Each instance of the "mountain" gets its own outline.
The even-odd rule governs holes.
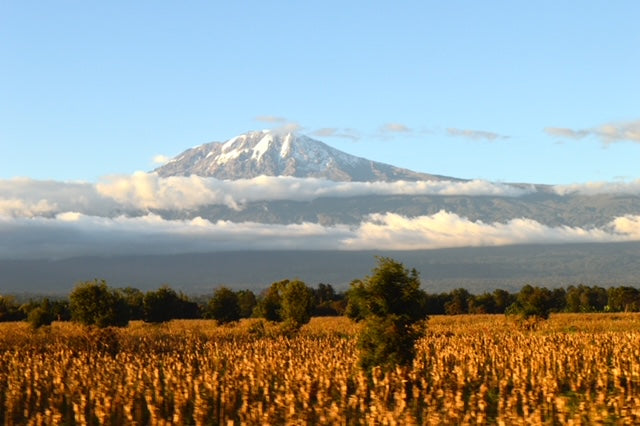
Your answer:
[[[460,194],[450,190],[442,193],[397,194],[331,195],[327,192],[312,199],[298,199],[294,192],[287,198],[242,201],[240,208],[219,203],[203,204],[195,208],[157,208],[152,210],[164,218],[189,220],[198,217],[212,221],[251,222],[277,224],[317,223],[326,226],[344,224],[357,226],[374,213],[393,213],[406,217],[430,216],[442,211],[450,212],[474,222],[493,223],[506,223],[511,220],[527,218],[549,227],[607,227],[614,218],[640,214],[640,197],[633,193],[602,192],[590,195],[578,192],[556,192],[552,186],[527,184],[504,184],[522,190],[520,195],[512,196],[504,193]],[[289,132],[267,131],[254,131],[235,137],[223,143],[217,142],[205,144],[185,151],[155,171],[162,177],[195,175],[227,180],[248,179],[262,175],[324,178],[330,181],[351,182],[353,186],[360,182],[381,181],[439,181],[445,186],[451,184],[473,184],[473,181],[416,172],[350,155],[306,136]],[[270,189],[264,188],[265,195]]]
[[[365,276],[375,264],[375,255],[390,256],[421,272],[425,286],[432,291],[446,291],[463,286],[475,294],[499,288],[517,290],[524,284],[563,286],[571,284],[640,285],[640,183],[590,184],[556,186],[496,183],[423,174],[352,156],[300,134],[263,131],[244,134],[222,143],[209,143],[186,151],[153,173],[138,173],[98,184],[56,183],[29,181],[13,181],[1,191],[8,200],[0,198],[0,240],[10,242],[0,247],[0,291],[68,291],[77,282],[103,277],[114,287],[133,286],[148,290],[166,282],[188,292],[207,292],[221,284],[258,290],[280,279],[299,278],[310,284],[326,282],[345,288],[351,280]],[[281,176],[241,181],[262,175]],[[460,244],[487,246],[451,248]],[[631,237],[639,241],[623,243]]]
[[[246,132],[223,143],[215,142],[202,145],[185,151],[164,165],[155,170],[161,177],[194,175],[231,180],[253,178],[261,175],[272,176],[314,177],[335,181],[391,181],[406,180],[410,181],[425,180],[459,180],[440,176],[420,173],[350,155],[306,136],[291,132],[265,131]]]

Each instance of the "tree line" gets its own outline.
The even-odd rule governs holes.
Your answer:
[[[19,321],[26,320],[36,328],[54,321],[74,321],[100,327],[125,325],[131,320],[140,320],[151,323],[159,323],[175,319],[214,319],[223,324],[251,317],[298,325],[306,323],[313,316],[329,316],[346,315],[358,321],[367,315],[363,300],[367,297],[363,280],[354,280],[346,292],[337,292],[331,284],[320,283],[314,288],[299,280],[284,280],[273,283],[270,287],[258,294],[250,290],[235,291],[223,286],[215,289],[210,296],[190,297],[165,285],[156,290],[144,292],[133,287],[111,288],[103,279],[79,283],[67,298],[55,299],[49,298],[33,299],[21,304],[12,296],[0,296],[0,321]],[[553,288],[525,285],[519,292],[513,293],[500,289],[475,295],[463,288],[441,293],[429,293],[421,290],[412,296],[412,309],[418,311],[417,316],[472,314],[515,314],[544,317],[554,312],[640,312],[640,290],[629,286],[609,287],[579,285],[566,288]],[[418,273],[409,270],[409,274],[416,282]],[[390,264],[380,264],[392,269]]]

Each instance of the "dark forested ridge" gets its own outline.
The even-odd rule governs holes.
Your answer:
[[[550,245],[534,245],[411,251],[266,251],[225,252],[161,256],[88,257],[57,260],[0,260],[0,290],[4,292],[21,292],[66,294],[79,282],[99,277],[118,287],[132,286],[143,289],[152,289],[165,282],[187,293],[200,293],[218,285],[225,285],[235,289],[248,288],[259,290],[284,277],[295,277],[310,283],[330,282],[338,289],[345,289],[351,280],[365,275],[370,271],[375,255],[390,256],[420,271],[423,287],[429,291],[438,292],[463,287],[476,294],[500,288],[514,291],[527,284],[555,287],[581,284],[605,286],[640,285],[640,243],[633,243]]]

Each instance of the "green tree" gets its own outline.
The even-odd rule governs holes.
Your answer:
[[[338,294],[336,292],[331,284],[319,283],[317,289],[314,289],[315,305],[312,315],[315,316],[337,316],[345,314],[346,303],[344,294]]]
[[[386,257],[379,257],[371,275],[363,280],[353,282],[349,294],[349,310],[356,319],[364,318],[364,328],[360,335],[358,345],[360,349],[360,366],[368,371],[375,366],[380,366],[384,369],[390,369],[397,365],[410,365],[415,355],[415,341],[423,334],[419,326],[427,317],[425,307],[426,294],[420,289],[420,280],[416,270],[407,270],[402,263]]]
[[[358,322],[365,319],[368,314],[367,303],[367,289],[364,282],[359,279],[351,281],[349,290],[346,292],[347,302],[347,306],[345,312],[346,316],[353,320]]]
[[[606,310],[614,312],[618,312],[622,311],[627,312],[636,312],[640,311],[640,290],[633,287],[622,286],[620,287],[613,287],[608,289],[608,301]]]
[[[492,294],[494,301],[496,313],[504,314],[510,305],[514,303],[516,299],[516,296],[503,289],[496,289]]]
[[[547,319],[553,310],[555,302],[553,293],[549,289],[541,287],[534,287],[530,285],[525,285],[518,294],[514,303],[507,309],[506,313],[510,315],[517,315],[524,319],[535,317],[542,319]]]
[[[495,299],[491,293],[486,292],[476,296],[472,296],[468,303],[469,313],[476,314],[491,314],[496,313],[497,309],[495,303]]]
[[[603,288],[596,286],[590,287],[581,284],[577,286],[570,286],[566,292],[566,310],[570,312],[599,312],[604,310],[604,308],[607,304],[608,298],[607,291]]]
[[[144,293],[137,288],[129,287],[118,289],[119,292],[122,296],[129,310],[130,320],[142,320],[144,316]]]
[[[182,317],[180,316],[182,305],[181,300],[177,293],[167,285],[165,285],[155,291],[149,291],[144,295],[143,304],[143,319],[145,322],[156,323],[166,322],[172,319]]]
[[[462,288],[454,289],[450,294],[449,301],[445,303],[445,313],[448,315],[456,315],[467,314],[469,311],[469,304],[472,299],[471,295],[466,289]]]
[[[88,325],[94,325],[101,328],[112,326],[127,326],[129,319],[129,310],[124,300],[119,292],[108,287],[105,280],[95,280],[78,284],[70,294],[70,307],[72,320]]]
[[[282,280],[284,281],[275,282],[262,294],[254,311],[254,317],[263,318],[269,321],[282,321],[282,292],[289,282],[289,280]]]
[[[313,290],[307,286],[303,281],[295,280],[287,283],[282,292],[282,300],[281,315],[283,320],[288,322],[295,327],[298,327],[309,322],[311,317],[311,313],[315,306],[315,299]]]
[[[247,318],[251,317],[255,308],[257,304],[257,299],[254,293],[250,290],[246,289],[237,291],[238,303],[240,310],[240,318]]]
[[[26,318],[26,314],[21,310],[19,305],[16,301],[14,297],[10,296],[0,296],[0,322],[16,321],[20,321]]]
[[[208,306],[208,316],[216,320],[220,323],[227,323],[237,321],[241,318],[241,310],[240,308],[238,294],[228,288],[223,286],[215,290],[213,296],[210,300]]]

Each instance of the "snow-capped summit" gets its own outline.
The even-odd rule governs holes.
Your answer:
[[[337,181],[385,181],[408,180],[437,180],[443,177],[415,172],[408,170],[350,155],[329,146],[324,143],[296,133],[264,130],[251,132],[237,136],[223,143],[215,142],[202,145],[185,151],[164,165],[155,170],[161,177],[197,175],[231,180],[256,177],[261,175],[274,176],[313,177]]]

